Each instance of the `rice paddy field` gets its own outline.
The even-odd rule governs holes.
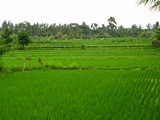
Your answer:
[[[4,66],[5,72],[0,73],[0,120],[20,120],[24,119],[28,120],[32,119],[39,120],[126,120],[159,120],[160,116],[160,50],[152,47],[150,41],[146,40],[132,39],[121,39],[100,40],[93,40],[89,41],[85,40],[71,41],[50,41],[46,40],[45,42],[36,40],[25,49],[27,50],[20,50],[14,49],[8,52],[1,57]],[[40,57],[42,64],[38,63]]]

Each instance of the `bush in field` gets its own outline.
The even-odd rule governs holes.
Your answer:
[[[1,62],[0,63],[0,71],[3,71],[3,66]]]
[[[85,49],[85,45],[82,45],[82,49]]]
[[[55,35],[55,39],[60,40],[63,34],[61,33],[63,32],[59,32]]]
[[[11,45],[0,45],[0,56],[4,54],[5,54],[5,52],[9,51],[11,47]]]
[[[0,49],[0,56],[4,54],[5,52],[5,50],[3,46],[1,44]],[[0,71],[4,70],[3,69],[3,65],[1,61],[1,57],[0,60]]]
[[[5,52],[5,51],[1,45],[0,47],[0,55],[4,54]]]
[[[152,43],[153,46],[157,48],[160,48],[160,41],[158,40],[153,40]]]
[[[13,39],[11,36],[12,34],[12,30],[8,28],[7,28],[3,30],[0,37],[0,58],[1,56],[1,55],[5,54],[5,52],[10,50],[11,46],[9,43],[11,43]],[[0,71],[4,70],[3,69],[3,65],[0,59]]]
[[[70,38],[68,39],[74,39],[75,37],[73,33],[70,33],[68,37]]]
[[[10,44],[8,43],[12,42],[12,37],[11,39],[12,31],[12,30],[8,28],[6,28],[2,33],[2,38],[4,39],[4,43],[6,44]]]
[[[160,29],[157,29],[154,34],[153,36],[156,40],[160,40]]]
[[[65,35],[62,35],[61,39],[63,40],[67,40],[68,39],[68,35],[67,34],[63,34]]]
[[[152,45],[155,47],[160,48],[160,29],[157,29],[154,34],[153,36],[154,40],[152,41]]]
[[[22,49],[26,48],[25,47],[25,45],[28,45],[31,41],[29,37],[29,34],[27,32],[23,31],[22,31],[18,33],[18,42],[21,46],[22,44]]]
[[[150,31],[143,31],[140,35],[140,37],[145,38],[151,38],[153,33]]]
[[[75,39],[80,39],[81,38],[79,34],[75,34],[74,38],[75,36]]]
[[[98,37],[99,38],[105,38],[103,39],[108,38],[111,36],[107,33],[101,33],[103,34],[99,34]]]

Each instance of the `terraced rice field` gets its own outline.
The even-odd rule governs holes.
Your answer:
[[[113,39],[109,40],[98,40],[86,41],[82,40],[76,41],[52,41],[46,42],[36,40],[24,50],[20,50],[14,49],[8,52],[1,57],[1,61],[3,62],[3,72],[0,73],[0,120],[20,120],[25,119],[46,120],[100,120],[98,119],[109,120],[159,120],[160,116],[160,50],[152,47],[151,46],[149,41],[144,41],[129,39]],[[39,63],[39,57],[42,61],[42,64]],[[81,48],[83,44],[85,48]]]
[[[4,66],[13,68],[16,67],[23,68],[24,64],[26,68],[37,67],[43,67],[62,68],[66,68],[87,69],[121,69],[119,68],[126,69],[146,69],[151,70],[160,69],[160,51],[156,49],[150,48],[144,48],[130,47],[126,48],[118,47],[115,48],[111,47],[101,47],[99,48],[88,48],[84,49],[76,48],[61,48],[49,49],[33,50],[29,50],[21,51],[17,50],[11,51],[4,55],[2,58]],[[43,63],[42,65],[39,64],[38,59],[41,58]],[[11,55],[14,54],[14,56]]]

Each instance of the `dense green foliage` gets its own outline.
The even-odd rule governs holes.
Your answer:
[[[41,23],[43,24],[37,23],[31,24],[31,23],[24,21],[26,22],[19,23],[14,25],[14,24],[9,21],[8,22],[6,21],[3,22],[1,27],[0,28],[0,33],[4,31],[7,28],[9,28],[9,30],[13,31],[13,34],[17,34],[22,31],[25,30],[31,36],[35,36],[44,37],[49,36],[59,40],[60,39],[91,39],[95,38],[96,39],[112,37],[140,37],[142,33],[148,34],[152,33],[155,28],[156,24],[150,25],[152,24],[148,24],[147,27],[142,28],[142,26],[139,26],[135,24],[130,27],[131,28],[126,28],[121,25],[122,26],[117,26],[117,23],[115,18],[114,17],[110,17],[106,22],[105,24],[99,25],[96,23],[94,23],[90,25],[88,25],[84,22],[81,24],[73,23],[61,25],[61,24],[58,25],[54,23],[55,24],[47,24]]]
[[[2,33],[2,38],[4,39],[4,43],[6,44],[10,44],[8,43],[12,42],[11,33],[12,35],[12,30],[11,30],[8,28],[6,28]]]
[[[159,48],[160,48],[160,28],[157,28],[154,33],[153,35],[153,39],[152,43],[154,47]]]
[[[160,27],[159,26],[159,22],[156,22],[156,23],[152,25],[150,24],[146,25],[146,27],[139,26],[135,24],[130,27],[131,28],[126,28],[121,25],[122,26],[117,26],[117,23],[115,18],[114,17],[110,17],[107,22],[107,25],[103,24],[100,26],[96,23],[92,23],[91,25],[87,25],[84,21],[82,24],[73,23],[61,25],[61,24],[58,25],[54,23],[55,24],[46,24],[42,23],[42,24],[37,23],[32,24],[26,21],[21,23],[15,24],[15,25],[9,21],[5,21],[3,22],[1,27],[0,28],[0,43],[4,43],[7,44],[11,42],[13,43],[17,43],[18,35],[19,34],[23,31],[24,31],[30,35],[29,37],[50,37],[51,39],[58,40],[70,40],[74,39],[78,40],[83,39],[87,40],[88,39],[104,39],[116,37],[133,37],[138,38],[136,37],[143,38],[147,38],[151,40],[151,41],[156,40],[153,38],[159,39],[160,33],[158,32]],[[155,44],[156,43],[160,43],[156,41],[152,43],[156,47],[160,45]],[[26,44],[23,40],[23,42],[18,42],[24,46]]]
[[[31,41],[27,32],[23,31],[22,31],[18,33],[18,43],[23,46],[22,47],[24,50],[24,46],[29,44]]]

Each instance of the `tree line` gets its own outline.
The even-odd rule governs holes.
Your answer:
[[[62,24],[64,25],[53,23],[55,24],[51,24],[41,23],[43,24],[36,23],[32,24],[26,21],[20,23],[14,24],[12,22],[8,21],[4,21],[1,26],[0,29],[0,44],[6,44],[6,45],[10,43],[14,40],[18,39],[18,43],[22,46],[21,48],[23,49],[25,45],[29,44],[31,42],[30,40],[30,36],[37,37],[52,37],[52,39],[60,40],[79,39],[104,39],[112,37],[139,37],[148,38],[152,40],[152,44],[157,47],[160,47],[160,25],[158,21],[154,24],[147,24],[145,28],[142,27],[135,24],[130,27],[131,28],[126,28],[121,25],[122,26],[117,26],[117,23],[114,17],[110,17],[107,21],[107,25],[102,24],[100,27],[97,23],[92,23],[91,25],[87,25],[84,21],[82,24],[73,23],[67,24]]]
[[[55,38],[56,39],[90,39],[94,38],[98,39],[99,38],[118,37],[149,37],[152,35],[153,31],[157,29],[159,26],[159,22],[156,23],[152,25],[150,24],[146,25],[146,28],[142,28],[142,26],[139,26],[135,24],[130,27],[131,28],[126,28],[121,25],[122,26],[117,26],[117,23],[114,17],[110,17],[107,21],[108,21],[107,25],[102,24],[100,27],[97,23],[92,23],[91,25],[87,25],[84,21],[82,24],[73,23],[67,24],[62,24],[64,25],[53,23],[55,24],[51,24],[41,23],[43,24],[36,23],[32,24],[26,21],[19,23],[14,25],[12,22],[8,21],[4,21],[1,26],[0,28],[0,32],[1,36],[3,36],[3,32],[7,32],[9,34],[17,34],[22,31],[26,31],[30,36],[35,36],[44,37],[51,36]],[[8,41],[5,42],[10,42],[11,40],[9,37],[9,35],[7,35],[3,37],[8,37]]]

